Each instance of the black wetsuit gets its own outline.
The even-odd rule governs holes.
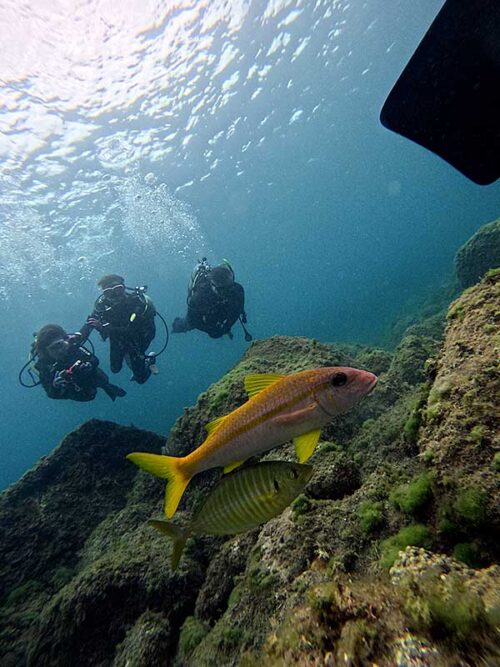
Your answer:
[[[84,402],[93,400],[96,396],[97,389],[101,388],[114,400],[117,396],[126,393],[109,383],[108,376],[98,367],[99,361],[95,355],[74,343],[69,349],[64,359],[56,361],[41,352],[34,366],[39,374],[41,384],[49,397],[55,399],[66,399]]]
[[[114,303],[109,301],[102,295],[96,300],[93,311],[88,320],[94,319],[98,321],[99,327],[94,327],[87,322],[80,330],[85,339],[89,336],[93,328],[97,328],[103,340],[110,339],[110,368],[113,373],[118,373],[122,368],[124,358],[133,372],[133,379],[140,384],[144,383],[149,377],[151,373],[149,366],[145,363],[145,354],[148,347],[155,336],[156,330],[154,318],[157,312],[150,298],[142,293],[126,293],[121,301]]]
[[[177,318],[174,324],[174,331],[181,332],[197,329],[207,333],[211,338],[219,338],[226,334],[231,335],[231,328],[241,315],[245,318],[244,307],[244,289],[239,283],[234,282],[226,286],[215,289],[211,283],[208,272],[196,279],[194,286],[188,300],[188,310],[185,318]]]

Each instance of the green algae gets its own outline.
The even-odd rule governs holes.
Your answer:
[[[478,424],[472,428],[469,435],[469,439],[473,442],[477,444],[481,444],[487,435],[488,434],[488,430],[486,426],[481,424]]]
[[[454,303],[450,308],[447,313],[447,320],[454,320],[463,321],[465,316],[465,310],[464,306],[460,303]]]
[[[397,486],[391,493],[389,498],[391,503],[401,511],[406,514],[413,515],[418,514],[428,503],[432,497],[431,476],[429,473],[423,473],[417,477],[410,483]]]
[[[358,507],[357,514],[359,520],[359,524],[363,533],[368,534],[373,532],[382,525],[384,521],[383,510],[383,504],[380,502],[365,501]]]
[[[422,454],[423,461],[424,460],[427,464],[431,464],[435,459],[435,453],[433,449],[429,448],[426,448]]]
[[[439,533],[450,538],[452,538],[460,534],[459,528],[456,522],[451,518],[449,514],[449,510],[445,510],[444,515],[440,518],[438,522],[437,527]]]
[[[304,494],[300,494],[293,502],[290,507],[291,507],[292,513],[295,519],[303,515],[308,513],[311,509],[313,505],[312,501]]]
[[[478,526],[484,523],[486,517],[486,513],[488,496],[486,492],[477,488],[469,488],[460,492],[457,496],[453,505],[454,512],[459,520],[462,520],[474,526]]]
[[[417,393],[414,401],[411,407],[411,412],[403,427],[403,431],[406,438],[410,443],[417,443],[418,433],[423,420],[423,414],[430,390],[430,385],[427,381]]]
[[[179,658],[183,661],[189,658],[193,652],[210,631],[209,626],[193,616],[188,616],[185,620],[180,631],[178,646],[178,652]]]
[[[486,272],[485,277],[488,280],[493,280],[499,277],[500,275],[500,268],[491,268]]]
[[[20,603],[24,603],[27,599],[35,597],[44,592],[46,588],[41,581],[33,579],[29,579],[11,591],[5,600],[2,606],[8,607],[12,607]]]
[[[381,554],[380,563],[383,568],[390,568],[393,564],[398,556],[399,552],[403,550],[408,546],[417,546],[427,548],[431,545],[431,537],[429,529],[425,526],[421,524],[412,524],[403,528],[395,535],[384,540],[381,544]]]
[[[279,580],[277,576],[264,569],[256,567],[249,572],[249,577],[248,584],[249,588],[253,593],[260,594],[275,586]]]
[[[401,589],[405,610],[417,630],[439,638],[444,637],[458,643],[475,642],[479,644],[483,642],[485,633],[493,633],[492,617],[487,611],[481,598],[473,591],[467,588],[461,578],[453,572],[442,578],[437,572],[425,572],[418,580],[413,579],[402,582]]]
[[[245,634],[242,628],[237,626],[223,628],[222,637],[223,644],[225,649],[230,651],[238,647],[244,643]]]

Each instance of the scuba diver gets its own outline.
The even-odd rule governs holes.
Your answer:
[[[188,291],[187,304],[188,308],[185,318],[176,317],[171,328],[174,333],[183,333],[195,329],[205,332],[212,338],[218,338],[227,334],[232,340],[233,336],[231,329],[234,323],[239,319],[245,333],[245,341],[251,341],[252,337],[245,327],[247,320],[244,308],[244,288],[235,281],[234,271],[226,260],[219,266],[211,267],[207,262],[206,258],[202,258],[193,272]]]
[[[93,328],[98,331],[102,339],[110,341],[110,365],[112,373],[118,373],[122,368],[124,359],[133,372],[131,380],[141,384],[145,383],[152,373],[156,374],[158,370],[155,365],[156,355],[152,353],[146,354],[147,349],[156,334],[155,320],[156,310],[152,301],[145,293],[147,287],[126,288],[124,278],[115,274],[102,276],[97,284],[102,289],[102,293],[95,302],[93,311],[80,331],[84,339],[88,338]]]
[[[35,386],[41,384],[49,397],[55,399],[68,399],[82,402],[94,400],[99,387],[114,401],[118,397],[126,396],[126,391],[119,387],[110,383],[107,375],[98,367],[99,361],[95,355],[82,346],[83,340],[81,334],[68,334],[61,326],[53,324],[47,324],[38,331],[29,360],[34,362],[34,368],[39,376],[39,381],[32,385],[23,386]]]

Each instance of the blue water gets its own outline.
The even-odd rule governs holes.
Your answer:
[[[167,433],[178,414],[239,359],[246,346],[238,326],[233,340],[213,340],[198,332],[172,337],[167,351],[159,360],[160,374],[141,387],[130,382],[127,368],[114,380],[128,390],[128,396],[113,404],[104,394],[88,405],[47,399],[41,388],[28,390],[17,385],[17,372],[26,359],[33,331],[48,322],[59,322],[71,331],[83,323],[97,294],[96,280],[107,271],[125,275],[129,285],[148,284],[151,298],[168,321],[184,313],[187,281],[198,256],[205,255],[214,263],[228,257],[246,290],[249,328],[257,339],[275,334],[305,335],[328,341],[380,343],[393,319],[411,302],[433,291],[449,276],[455,251],[480,225],[498,216],[500,187],[477,187],[436,156],[382,128],[378,118],[384,99],[443,3],[437,0],[347,1],[254,0],[157,2],[128,0],[117,5],[100,0],[56,4],[32,2],[3,2],[0,8],[1,65],[0,69],[0,256],[2,443],[1,488],[15,480],[74,427],[93,416]],[[96,350],[107,370],[107,348],[96,339]],[[164,342],[159,326],[155,350]]]

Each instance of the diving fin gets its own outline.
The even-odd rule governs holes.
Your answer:
[[[500,32],[500,3],[496,0],[446,0],[443,6],[385,101],[380,116],[381,123],[387,128],[417,143],[441,157],[477,184],[484,185],[490,184],[500,177],[500,61],[498,48]]]
[[[128,393],[119,386],[109,383],[102,388],[114,403],[117,397],[123,397]]]

